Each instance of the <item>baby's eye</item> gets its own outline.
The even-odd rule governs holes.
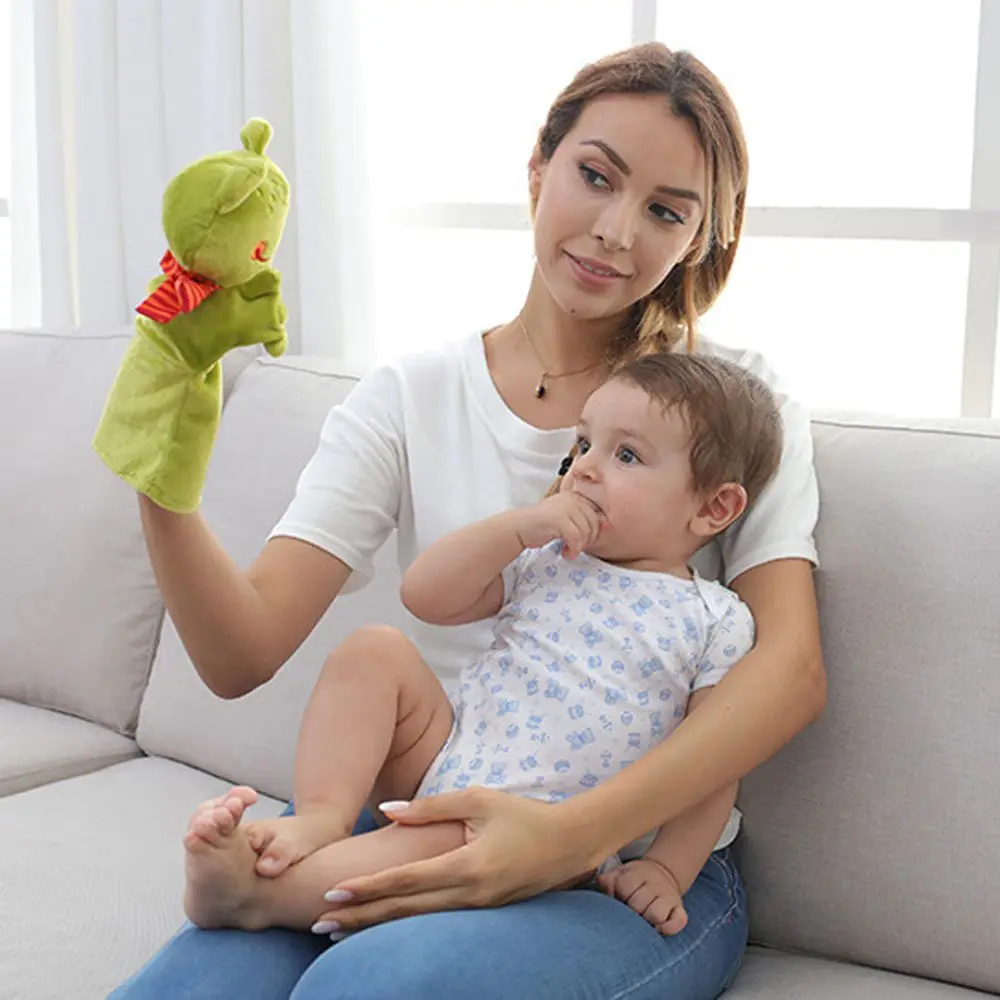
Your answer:
[[[641,461],[639,457],[632,448],[623,447],[618,450],[618,460],[626,465],[637,464],[641,464]]]
[[[578,455],[586,454],[590,447],[590,443],[584,438],[578,437],[576,441],[576,448]]]
[[[606,177],[596,170],[584,164],[580,164],[579,169],[583,178],[588,185],[597,188],[601,188],[610,189],[610,183]]]

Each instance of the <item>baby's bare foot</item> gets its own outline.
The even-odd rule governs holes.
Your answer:
[[[350,832],[337,814],[326,810],[311,810],[300,814],[249,823],[246,828],[250,844],[259,856],[256,866],[257,874],[269,877],[275,877],[294,864],[323,847],[346,837]]]
[[[256,792],[241,785],[224,796],[205,802],[196,809],[183,840],[186,852],[186,884],[183,907],[189,919],[197,926],[204,928],[232,927],[250,930],[262,927],[254,902],[254,886],[258,879],[255,870],[256,854],[249,842],[245,829],[239,825],[245,809],[256,801]]]

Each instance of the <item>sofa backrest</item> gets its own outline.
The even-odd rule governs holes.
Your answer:
[[[1000,992],[1000,858],[998,854],[1000,747],[1000,530],[997,513],[1000,494],[1000,421],[893,422],[831,417],[813,422],[822,508],[817,538],[822,566],[816,574],[829,692],[825,716],[743,782],[740,801],[746,819],[739,850],[751,900],[752,938],[760,944],[811,952]]]
[[[760,944],[810,952],[1000,991],[1000,867],[997,863],[1000,678],[998,667],[1000,570],[996,501],[1000,491],[1000,428],[996,423],[863,421],[830,417],[813,424],[822,507],[818,536],[822,565],[816,576],[830,688],[826,715],[744,782],[740,802],[746,819],[738,850],[751,897],[753,939]],[[128,732],[145,685],[163,612],[143,545],[134,494],[97,460],[88,444],[130,332],[125,328],[98,339],[0,333],[0,531],[0,696],[62,710]],[[166,623],[141,708],[138,738],[142,747],[283,798],[290,795],[294,743],[301,714],[324,657],[343,635],[366,622],[406,623],[398,598],[398,571],[391,542],[379,555],[375,582],[359,593],[339,599],[300,651],[269,685],[238,702],[221,702],[199,682],[170,623]],[[227,401],[202,510],[227,551],[242,565],[249,565],[290,498],[329,408],[346,397],[355,380],[332,362],[286,359],[251,362]]]
[[[50,335],[34,332],[0,332],[0,543],[0,697],[70,713],[126,733],[132,728],[155,645],[163,610],[143,544],[135,493],[105,467],[89,445],[132,330],[126,327],[103,336]]]
[[[375,558],[375,579],[360,592],[339,597],[301,648],[269,683],[242,699],[227,702],[216,698],[198,678],[168,615],[141,711],[137,739],[144,752],[167,756],[283,799],[291,797],[292,764],[299,722],[325,656],[349,633],[365,623],[405,624],[406,615],[398,599],[399,577],[392,538]],[[341,365],[319,359],[259,360],[242,373],[228,399],[205,490],[201,512],[226,551],[244,569],[251,564],[292,497],[298,477],[315,448],[326,414],[349,393],[356,381]]]
[[[127,734],[132,730],[154,652],[163,610],[144,545],[135,492],[104,467],[90,443],[133,328],[124,324],[101,335],[0,330],[0,558],[0,697],[75,715]],[[230,353],[224,366],[225,392],[259,350],[252,348]]]

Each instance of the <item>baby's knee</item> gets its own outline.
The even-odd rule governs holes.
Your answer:
[[[373,658],[384,660],[407,653],[412,648],[412,644],[402,631],[394,627],[382,625],[368,625],[355,630],[328,656],[325,666],[327,670],[340,669],[347,667],[365,667]]]

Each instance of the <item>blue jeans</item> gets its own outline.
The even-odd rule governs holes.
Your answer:
[[[407,918],[365,929],[332,946],[325,937],[278,929],[253,933],[236,930],[200,930],[188,924],[137,974],[113,992],[107,1000],[395,1000],[522,1000],[526,997],[553,996],[568,1000],[715,1000],[736,977],[748,938],[748,915],[744,888],[728,850],[715,852],[684,899],[690,922],[682,933],[664,938],[624,904],[590,888],[555,892],[498,908],[442,912]],[[354,830],[355,834],[376,828],[373,819],[365,812]]]

